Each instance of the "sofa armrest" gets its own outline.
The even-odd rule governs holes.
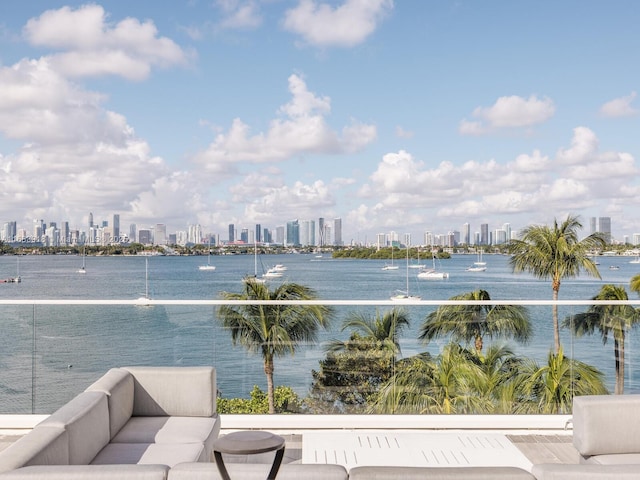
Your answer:
[[[68,433],[62,428],[56,427],[36,426],[33,430],[8,447],[0,453],[0,473],[31,465],[49,465],[54,464],[69,465]]]
[[[638,465],[596,465],[554,464],[538,464],[532,466],[532,472],[538,480],[629,480],[638,478]]]
[[[57,466],[35,466],[20,468],[0,475],[0,480],[122,480],[167,480],[169,468],[163,465],[73,465]]]
[[[195,416],[212,417],[216,412],[216,373],[214,367],[122,367],[133,375],[134,381],[134,395],[133,416]]]
[[[573,401],[573,444],[580,454],[585,457],[593,455],[610,454],[640,453],[640,395],[593,395],[575,397]]]

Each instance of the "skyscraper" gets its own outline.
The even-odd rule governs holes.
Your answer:
[[[261,224],[256,224],[255,229],[255,242],[257,243],[261,243],[262,241],[262,235],[261,228]]]
[[[338,246],[342,246],[343,245],[342,234],[342,222],[341,218],[335,218],[334,221],[334,245]]]
[[[325,244],[325,227],[324,218],[320,217],[318,221],[318,234],[319,232],[318,245],[320,246],[324,246]]]
[[[598,222],[598,231],[604,235],[607,243],[611,243],[612,238],[611,233],[611,217],[599,217]]]
[[[94,221],[92,212],[89,213],[88,222],[88,226],[89,228],[93,228],[94,226]]]
[[[114,214],[112,220],[112,227],[113,241],[118,242],[120,242],[120,215],[118,214]]]
[[[484,223],[482,225],[481,223],[480,240],[480,244],[483,245],[489,245],[490,241],[489,234],[489,228],[488,224]]]
[[[154,243],[157,245],[166,245],[167,243],[166,226],[165,224],[156,224],[154,235]]]
[[[229,243],[233,243],[235,240],[235,229],[234,224],[229,224],[228,227],[228,241]]]
[[[465,223],[463,224],[462,233],[462,242],[467,245],[467,246],[471,244],[470,224],[469,223]]]
[[[287,223],[286,234],[286,244],[293,246],[300,245],[299,224],[298,220],[294,220]]]
[[[130,242],[136,242],[137,240],[137,227],[135,223],[131,223],[130,225],[129,232],[129,238]]]

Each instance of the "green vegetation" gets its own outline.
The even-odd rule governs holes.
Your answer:
[[[249,399],[241,398],[232,398],[228,399],[220,397],[217,400],[217,405],[216,409],[219,414],[265,414],[269,413],[269,404],[267,396],[258,386],[254,386],[251,392]],[[275,413],[299,413],[302,403],[298,395],[289,386],[277,386],[274,390],[274,401]]]
[[[614,394],[624,394],[625,339],[627,331],[637,325],[640,321],[640,312],[630,305],[593,305],[585,312],[565,318],[563,326],[570,328],[576,336],[591,335],[596,331],[600,333],[603,343],[606,344],[610,334],[613,338],[614,346],[615,371],[616,375]],[[591,299],[595,300],[629,300],[624,286],[603,285],[598,294]]]
[[[553,300],[557,300],[562,279],[576,277],[583,269],[588,274],[601,279],[597,266],[590,257],[591,252],[604,247],[605,240],[601,233],[594,233],[579,241],[578,232],[582,225],[577,217],[569,215],[560,225],[556,219],[552,227],[536,225],[529,226],[524,229],[520,240],[511,240],[510,245],[510,251],[512,255],[510,262],[514,272],[521,272],[526,271],[541,279],[551,279],[553,295]],[[559,353],[561,347],[560,343],[558,313],[557,305],[553,305],[553,323],[555,354]]]
[[[289,354],[293,355],[300,344],[315,342],[318,329],[327,327],[332,313],[330,308],[321,305],[251,304],[242,305],[221,305],[218,310],[218,315],[224,328],[229,330],[234,345],[240,344],[249,351],[261,354],[264,364],[264,370],[267,380],[267,395],[270,414],[275,413],[275,397],[273,380],[274,366],[274,358]],[[250,280],[244,282],[244,291],[239,293],[223,292],[222,297],[226,300],[312,300],[317,297],[312,289],[295,283],[283,283],[272,290],[265,284]]]
[[[351,312],[342,324],[342,331],[350,329],[351,333],[349,339],[345,341],[334,340],[329,343],[326,358],[320,361],[320,371],[312,371],[313,382],[308,403],[315,409],[327,413],[339,412],[346,413],[362,413],[382,384],[391,377],[396,361],[396,355],[400,353],[399,336],[403,329],[409,325],[409,318],[405,309],[395,308],[382,314],[377,311],[374,316],[358,312]]]
[[[427,343],[433,339],[449,336],[456,342],[474,342],[476,352],[480,355],[483,349],[484,337],[495,338],[513,338],[520,342],[527,342],[531,335],[531,325],[527,311],[523,306],[499,305],[465,304],[467,305],[444,305],[428,315],[421,328],[419,338]],[[471,292],[451,297],[450,300],[478,301],[490,301],[489,293],[484,290],[476,290]]]

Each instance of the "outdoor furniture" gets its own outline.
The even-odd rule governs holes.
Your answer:
[[[216,382],[215,369],[211,367],[126,367],[112,369],[88,388],[35,427],[32,431],[0,453],[0,468],[1,478],[37,478],[55,475],[81,478],[94,476],[106,478],[113,473],[116,478],[133,478],[166,479],[168,468],[182,462],[208,462],[212,460],[213,444],[219,433],[220,421],[216,412]],[[134,468],[140,464],[152,465],[141,469]]]
[[[285,448],[285,440],[281,437],[268,432],[260,431],[242,431],[229,434],[219,438],[214,443],[214,454],[215,460],[223,480],[230,480],[230,478],[222,457],[222,453],[240,455],[247,455],[258,454],[272,451],[276,452],[272,466],[267,476],[267,480],[273,480],[275,479],[281,464]]]

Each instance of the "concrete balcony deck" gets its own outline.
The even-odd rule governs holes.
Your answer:
[[[337,463],[349,468],[360,465],[394,465],[433,466],[512,465],[527,469],[538,463],[579,464],[579,456],[573,445],[569,417],[561,415],[545,416],[494,416],[454,415],[450,416],[430,415],[420,416],[320,415],[222,415],[222,423],[228,427],[222,429],[221,435],[240,430],[252,429],[268,430],[284,437],[286,441],[284,463]],[[43,419],[42,415],[0,416],[0,450],[6,448],[27,432],[34,425]],[[272,463],[273,453],[249,456],[230,456],[226,461],[238,463]]]

